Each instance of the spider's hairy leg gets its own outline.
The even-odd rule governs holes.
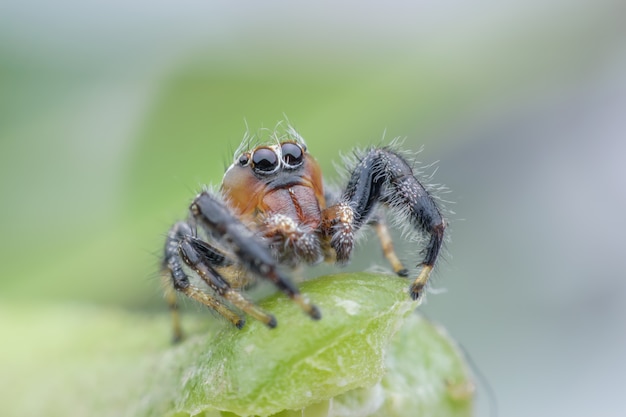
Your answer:
[[[390,264],[397,275],[403,277],[408,277],[409,272],[403,265],[396,254],[393,244],[392,238],[389,232],[385,218],[381,213],[373,216],[369,223],[375,230],[382,247],[383,254]]]
[[[322,318],[318,308],[303,297],[297,288],[279,268],[276,260],[272,257],[270,249],[245,226],[242,222],[238,220],[220,200],[207,192],[203,192],[192,202],[190,209],[192,216],[210,233],[218,239],[223,240],[232,250],[241,264],[252,273],[272,281],[278,288],[295,302],[310,316],[314,319]]]
[[[427,283],[440,251],[443,241],[445,226],[445,222],[434,200],[414,175],[410,166],[403,157],[387,148],[372,148],[360,159],[351,176],[342,199],[349,204],[354,213],[354,223],[357,230],[368,221],[374,210],[377,203],[383,203],[395,209],[402,216],[408,220],[415,229],[431,236],[424,251],[425,255],[421,263],[422,269],[410,288],[411,297],[416,300],[420,297]]]
[[[247,314],[272,328],[276,326],[276,320],[274,316],[262,310],[253,303],[245,298],[237,291],[233,289],[230,285],[210,264],[203,255],[203,248],[207,244],[191,236],[185,236],[180,243],[179,248],[182,260],[201,277],[207,284],[213,290],[224,299]],[[244,322],[240,318],[235,324],[239,328],[243,327]]]
[[[214,310],[227,319],[237,327],[242,327],[245,321],[230,310],[218,300],[195,286],[191,284],[188,277],[183,269],[183,261],[180,250],[182,241],[188,238],[192,238],[193,233],[191,227],[186,222],[177,222],[170,230],[167,236],[164,250],[163,271],[163,277],[169,281],[169,285],[166,286],[166,291],[165,296],[172,313],[173,327],[173,342],[179,342],[183,337],[175,291],[176,290]],[[225,258],[215,250],[212,253],[214,255],[213,261],[219,262],[220,260],[225,263]],[[212,254],[205,251],[205,258]]]
[[[165,267],[162,272],[162,276],[164,291],[164,297],[168,305],[171,314],[172,322],[172,343],[179,343],[183,338],[183,333],[181,323],[178,301],[177,300],[176,293],[169,268]]]
[[[408,207],[408,216],[414,227],[430,235],[430,238],[423,252],[425,254],[422,263],[421,261],[422,268],[418,276],[414,281],[410,289],[412,298],[416,300],[420,297],[426,285],[437,260],[443,241],[446,224],[435,202],[417,179],[411,175],[404,178],[398,178],[398,180],[394,185],[396,196],[390,203],[393,206],[402,210]]]
[[[165,298],[172,316],[172,339],[173,343],[179,343],[183,338],[183,333],[181,323],[178,303],[175,290],[177,286],[182,286],[185,281],[188,283],[188,279],[182,270],[178,253],[178,242],[181,237],[187,233],[191,233],[190,226],[183,222],[179,222],[172,226],[168,233],[165,243],[161,273],[164,286]]]

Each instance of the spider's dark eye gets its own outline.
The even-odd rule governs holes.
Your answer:
[[[284,161],[286,165],[294,167],[300,165],[303,160],[303,152],[300,146],[294,143],[286,142],[281,145],[283,161]]]
[[[259,148],[254,151],[252,158],[253,167],[257,171],[267,173],[274,171],[278,165],[278,157],[274,151],[268,148]]]
[[[239,157],[238,162],[241,166],[245,166],[249,163],[250,157],[251,156],[247,153],[243,154]]]

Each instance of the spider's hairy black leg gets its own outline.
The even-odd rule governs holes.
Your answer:
[[[190,210],[192,215],[209,233],[225,242],[232,250],[242,264],[254,274],[270,280],[283,292],[293,300],[310,316],[314,319],[322,318],[318,308],[303,297],[297,288],[282,271],[278,268],[277,261],[272,257],[270,249],[251,232],[244,224],[231,214],[227,207],[218,199],[207,192],[203,192],[191,203]]]
[[[181,222],[177,222],[169,231],[166,240],[164,250],[162,268],[162,274],[165,291],[165,298],[171,313],[173,333],[172,339],[174,343],[180,342],[183,337],[183,333],[180,318],[179,307],[176,295],[175,289],[178,283],[186,281],[188,285],[188,278],[184,273],[178,257],[178,243],[181,237],[187,234],[191,234],[191,229],[188,224]]]
[[[385,217],[380,213],[375,213],[367,224],[372,226],[375,230],[382,247],[383,254],[390,264],[397,275],[403,277],[408,277],[409,272],[403,265],[397,256],[394,249],[392,238],[388,229]]]
[[[189,278],[183,269],[183,262],[180,251],[182,241],[186,239],[193,239],[198,241],[193,235],[193,231],[189,224],[182,222],[177,222],[170,230],[167,236],[164,251],[163,268],[163,278],[170,282],[166,287],[166,299],[172,313],[173,327],[173,342],[179,342],[183,337],[175,290],[182,293],[214,310],[226,318],[238,327],[243,326],[244,321],[225,306],[220,301],[204,292],[189,282]],[[199,245],[204,248],[205,259],[211,259],[217,264],[226,264],[227,260],[216,250],[208,245],[209,244]]]
[[[265,312],[250,301],[246,299],[237,291],[233,289],[230,285],[210,264],[203,255],[203,248],[206,244],[190,236],[185,236],[180,243],[179,249],[182,260],[208,284],[210,288],[223,298],[242,311],[272,328],[276,326],[276,320],[274,316]],[[235,324],[238,328],[242,327],[244,323],[243,319],[239,319]]]
[[[360,160],[352,174],[343,196],[344,201],[352,208],[354,215],[354,227],[355,231],[368,221],[377,203],[381,202],[395,209],[409,220],[413,227],[430,235],[430,239],[424,251],[425,255],[421,264],[422,268],[410,289],[412,299],[418,299],[422,293],[437,259],[443,241],[445,222],[435,202],[420,182],[416,179],[410,166],[404,158],[387,148],[372,148]]]

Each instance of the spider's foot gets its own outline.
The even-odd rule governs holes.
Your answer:
[[[257,320],[261,322],[270,328],[275,328],[277,325],[277,321],[274,315],[266,312],[252,304],[245,307],[244,311],[251,316]],[[246,321],[242,318],[240,323],[234,323],[238,328],[242,328]]]
[[[317,306],[313,305],[311,305],[311,310],[309,313],[309,314],[314,320],[318,320],[322,318],[321,312]]]
[[[419,300],[422,294],[424,286],[423,285],[413,284],[410,288],[410,293],[412,300],[416,301]]]
[[[241,318],[240,319],[233,323],[234,324],[236,328],[241,329],[243,328],[246,322],[245,319]]]
[[[184,338],[182,332],[174,332],[174,333],[171,340],[172,344],[175,345],[181,342]]]
[[[268,315],[268,319],[269,319],[265,324],[270,328],[274,328],[277,326],[277,322],[276,318],[272,315]]]
[[[178,304],[174,302],[175,303],[170,303],[170,309],[172,316],[172,344],[177,344],[181,342],[184,338],[184,336],[181,324],[179,311],[178,308]]]
[[[309,315],[312,319],[317,320],[321,319],[321,312],[317,306],[310,304],[308,300],[300,294],[295,294],[292,299],[301,307],[303,311]]]
[[[416,301],[420,298],[422,294],[428,280],[433,267],[432,265],[424,265],[420,273],[410,288],[410,294],[412,299]]]
[[[274,315],[268,313],[254,306],[252,309],[248,308],[246,309],[246,313],[262,323],[271,329],[277,327],[277,320]],[[239,320],[233,323],[238,329],[242,329],[247,321],[243,318],[239,318]]]
[[[402,268],[398,270],[393,271],[398,275],[398,276],[406,278],[409,276],[409,272],[408,269],[404,268]]]

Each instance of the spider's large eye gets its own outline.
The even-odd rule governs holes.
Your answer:
[[[254,151],[252,158],[252,163],[255,171],[265,173],[269,173],[274,171],[278,166],[278,157],[274,151],[268,148],[259,148]]]
[[[284,163],[288,166],[293,167],[299,166],[303,161],[303,153],[302,148],[295,143],[288,142],[281,144],[282,155]]]

